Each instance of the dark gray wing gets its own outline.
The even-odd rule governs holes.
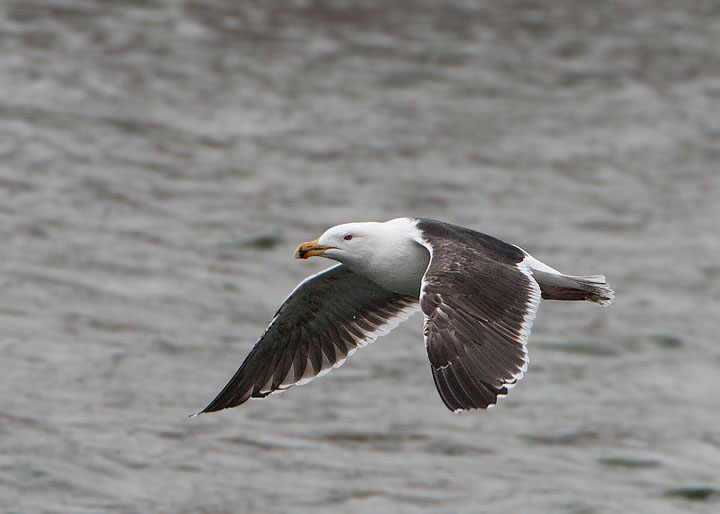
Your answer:
[[[419,242],[431,251],[431,260],[422,282],[420,305],[425,316],[424,335],[436,387],[446,406],[453,411],[491,407],[522,377],[527,365],[526,344],[541,296],[539,286],[523,261],[524,253],[518,248],[486,235],[456,226],[429,220],[420,220],[417,226],[421,234]]]
[[[416,299],[391,292],[338,264],[320,273],[307,278],[294,290],[279,309],[269,325],[237,372],[221,392],[202,412],[211,412],[240,405],[250,398],[260,398],[295,385],[301,385],[338,367],[359,348],[368,344],[391,330],[419,309]]]

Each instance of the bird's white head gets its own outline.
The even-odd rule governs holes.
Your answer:
[[[335,260],[388,289],[403,294],[417,296],[420,286],[420,280],[427,267],[430,255],[426,248],[417,242],[416,221],[408,218],[398,218],[383,223],[373,222],[350,223],[336,226],[329,229],[316,240],[301,244],[296,250],[295,257],[299,259],[306,259],[313,256],[321,256]]]
[[[299,259],[306,259],[313,256],[320,256],[332,259],[347,264],[357,261],[382,249],[383,232],[380,228],[384,223],[370,222],[361,222],[357,223],[349,223],[332,227],[323,233],[318,239],[301,244],[296,250],[295,257]]]
[[[382,258],[393,256],[400,258],[406,253],[409,246],[416,246],[409,237],[415,229],[415,221],[407,218],[398,218],[385,222],[357,222],[344,224],[333,227],[324,232],[318,239],[301,244],[296,250],[295,257],[299,259],[306,259],[313,256],[320,256],[332,259],[351,266]]]

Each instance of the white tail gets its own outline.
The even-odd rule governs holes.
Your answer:
[[[521,262],[529,268],[540,287],[543,299],[570,301],[590,301],[598,303],[603,306],[609,305],[614,298],[614,292],[608,285],[604,275],[577,276],[565,275],[537,260],[525,252],[527,257]]]

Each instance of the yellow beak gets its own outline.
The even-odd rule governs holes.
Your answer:
[[[308,242],[303,243],[297,247],[294,255],[296,259],[306,259],[313,256],[322,256],[326,250],[334,248],[329,246],[318,245],[316,240]]]

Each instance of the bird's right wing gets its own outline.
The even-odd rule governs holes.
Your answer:
[[[274,318],[239,369],[221,392],[202,412],[211,412],[240,405],[250,398],[262,398],[276,391],[303,384],[338,367],[360,347],[365,346],[394,328],[419,309],[416,299],[389,291],[340,264],[305,279],[296,287],[277,312]]]

